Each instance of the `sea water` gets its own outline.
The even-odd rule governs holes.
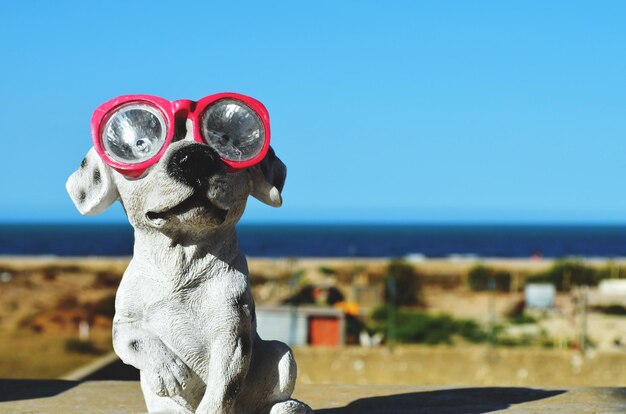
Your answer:
[[[431,258],[496,257],[519,258],[538,256],[553,258],[568,256],[591,257],[626,257],[626,226],[598,225],[376,225],[307,224],[297,225],[248,225],[238,226],[239,242],[244,252],[249,256],[264,257],[396,257]],[[132,256],[133,240],[132,228],[126,224],[88,225],[33,224],[23,225],[0,225],[0,255],[111,256]]]

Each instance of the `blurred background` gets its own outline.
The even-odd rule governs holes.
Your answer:
[[[94,108],[117,95],[143,93],[171,99],[196,99],[221,91],[240,92],[261,100],[272,115],[272,147],[289,168],[282,209],[272,209],[252,199],[239,226],[240,245],[248,256],[261,336],[286,341],[296,349],[300,383],[523,385],[527,386],[626,385],[620,368],[626,361],[626,196],[622,189],[626,126],[626,35],[624,2],[437,2],[278,2],[192,3],[111,1],[101,5],[75,1],[52,3],[27,1],[0,3],[0,91],[0,183],[0,378],[59,378],[110,352],[114,295],[132,252],[133,235],[119,203],[99,216],[81,217],[63,187],[91,146],[90,119]]]

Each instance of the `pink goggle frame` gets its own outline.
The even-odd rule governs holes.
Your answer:
[[[94,148],[105,163],[126,176],[133,178],[140,177],[146,170],[160,159],[172,141],[175,131],[176,121],[190,119],[193,124],[193,138],[196,142],[212,146],[202,131],[202,117],[212,106],[220,101],[226,100],[235,102],[250,110],[257,117],[261,124],[263,132],[259,138],[264,142],[256,144],[260,148],[248,157],[236,160],[220,154],[220,157],[232,173],[259,163],[266,156],[270,143],[270,125],[268,111],[262,103],[255,99],[241,94],[226,92],[208,96],[196,101],[186,99],[171,101],[158,97],[147,95],[125,95],[114,98],[101,105],[94,111],[91,122],[91,129]],[[116,116],[123,108],[131,105],[156,110],[161,114],[165,124],[165,138],[160,149],[148,159],[134,163],[126,163],[116,159],[108,152],[104,143],[104,130],[110,120]]]

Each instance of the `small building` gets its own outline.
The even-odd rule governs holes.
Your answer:
[[[626,296],[626,279],[605,279],[599,282],[598,289],[599,293],[610,296]]]
[[[294,346],[339,346],[345,344],[345,319],[344,314],[341,310],[333,308],[310,306],[260,306],[256,308],[257,322],[257,331],[263,340],[278,340]]]
[[[555,306],[556,290],[555,285],[548,283],[530,283],[525,286],[524,294],[526,307],[536,309],[551,309]]]
[[[612,306],[614,305],[626,307],[626,279],[607,279],[600,281],[597,289],[589,289],[588,294],[588,304],[591,306]]]

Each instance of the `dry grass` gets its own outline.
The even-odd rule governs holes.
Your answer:
[[[12,332],[0,332],[0,378],[56,378],[65,374],[98,357],[96,354],[81,354],[66,351],[65,346],[66,341],[76,338],[76,335],[66,334],[40,334],[27,330],[21,330]],[[102,352],[106,352],[112,350],[110,333],[98,332],[92,334],[91,339],[96,348]]]

